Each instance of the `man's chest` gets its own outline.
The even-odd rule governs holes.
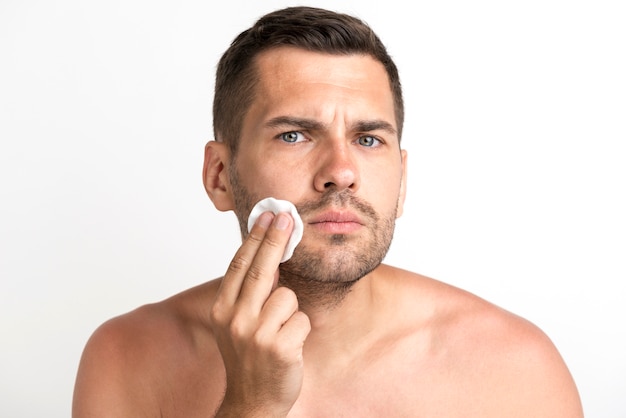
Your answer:
[[[329,374],[325,380],[307,381],[306,376],[302,391],[288,417],[294,418],[301,417],[315,418],[320,417],[433,417],[437,416],[454,417],[475,417],[486,418],[491,416],[489,412],[490,396],[488,388],[482,386],[480,378],[454,364],[433,357],[406,356],[396,357],[387,361],[374,361],[369,365],[363,365],[348,371],[337,371],[336,377]]]

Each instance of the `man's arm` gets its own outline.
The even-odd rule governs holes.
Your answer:
[[[74,390],[72,413],[73,418],[88,418],[92,417],[107,418],[155,417],[159,416],[158,405],[150,396],[150,388],[141,381],[149,371],[138,370],[143,362],[135,346],[131,346],[137,336],[125,317],[111,320],[99,327],[90,338],[84,350],[80,363]]]
[[[537,329],[534,335],[528,339],[523,352],[517,355],[519,379],[515,394],[519,397],[520,406],[517,410],[517,415],[508,416],[547,418],[561,417],[566,418],[583,418],[583,412],[580,397],[574,381],[563,359],[549,338],[541,331]],[[509,407],[514,407],[515,403],[511,402]],[[506,402],[506,397],[501,399]]]
[[[484,335],[485,346],[491,346],[483,351],[484,357],[482,363],[487,365],[486,372],[482,374],[482,379],[476,379],[476,385],[484,385],[480,402],[486,403],[487,416],[549,418],[583,418],[583,413],[580,398],[573,379],[559,352],[546,334],[533,324],[521,318],[511,315],[509,320],[500,321],[491,331],[492,335]]]

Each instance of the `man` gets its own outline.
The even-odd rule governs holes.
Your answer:
[[[371,29],[355,18],[319,9],[296,7],[270,13],[236,38],[218,65],[214,109],[215,139],[205,147],[204,182],[208,194],[219,211],[233,210],[239,219],[243,242],[222,278],[211,281],[155,304],[148,305],[103,324],[87,343],[77,377],[73,413],[75,417],[362,417],[582,417],[576,386],[555,347],[536,326],[461,290],[423,276],[381,264],[392,239],[395,219],[401,215],[405,196],[407,155],[399,146],[404,115],[401,90],[396,67]],[[248,233],[247,220],[254,203],[269,196],[294,202],[304,223],[304,235],[291,260],[279,263],[295,222],[289,214],[265,212]]]

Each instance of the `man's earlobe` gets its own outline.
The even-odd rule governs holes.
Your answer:
[[[203,181],[205,189],[209,197],[217,209],[221,211],[226,211],[234,209],[234,203],[228,178],[228,165],[230,162],[230,157],[228,148],[224,143],[215,141],[209,141],[205,147],[205,151],[203,171]]]

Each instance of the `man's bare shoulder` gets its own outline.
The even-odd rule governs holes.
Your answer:
[[[448,378],[438,386],[475,394],[475,407],[480,410],[493,409],[502,416],[544,416],[581,417],[582,411],[577,390],[568,369],[555,346],[546,334],[534,324],[471,293],[439,281],[403,270],[390,268],[387,273],[395,290],[394,303],[396,308],[407,320],[404,325],[414,328],[418,334],[427,336],[430,365]],[[454,396],[455,390],[446,390],[441,396]],[[429,382],[435,386],[437,377]],[[449,403],[453,399],[441,399]]]
[[[394,288],[388,293],[393,299],[393,304],[400,308],[404,316],[425,324],[450,338],[475,338],[478,334],[483,338],[500,338],[504,341],[513,336],[517,340],[545,340],[546,336],[539,328],[527,320],[504,309],[470,292],[426,276],[393,267],[385,266],[384,272],[387,279],[387,286]]]
[[[191,399],[197,388],[212,384],[222,384],[223,372],[218,366],[212,370],[198,366],[207,364],[207,358],[220,359],[209,328],[201,314],[210,308],[218,281],[213,281],[190,289],[160,302],[142,306],[132,311],[106,321],[95,330],[86,344],[81,360],[75,386],[73,416],[92,416],[89,411],[98,410],[98,416],[152,416],[159,416],[164,405],[155,400],[171,398],[173,394],[164,392],[174,390],[189,394],[182,399]],[[112,406],[105,414],[101,409],[104,404]],[[206,395],[197,399],[207,399]]]
[[[166,342],[182,341],[193,346],[196,328],[202,328],[201,333],[211,332],[205,320],[206,313],[210,309],[215,292],[219,284],[219,279],[189,289],[159,302],[144,305],[129,312],[108,320],[97,328],[87,343],[86,349],[105,350],[110,354],[112,359],[137,361],[131,357],[137,352],[142,353],[141,358],[166,350],[168,346]],[[149,350],[158,343],[158,350]]]

